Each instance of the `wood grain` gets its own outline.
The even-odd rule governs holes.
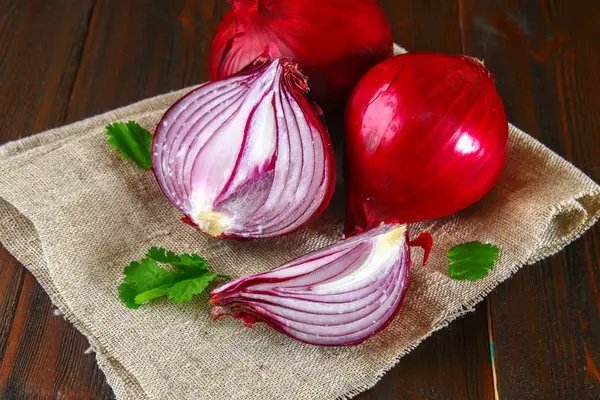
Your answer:
[[[529,132],[598,181],[600,177],[599,159],[600,143],[598,132],[600,117],[599,71],[600,65],[600,26],[586,22],[598,19],[600,10],[596,1],[551,0],[547,1],[460,0],[464,50],[469,54],[482,58],[497,77],[498,87],[506,106],[509,119]],[[532,267],[523,269],[488,297],[494,342],[499,398],[514,399],[562,398],[575,399],[600,398],[600,351],[597,334],[600,328],[599,266],[598,227],[561,253]]]
[[[447,328],[434,334],[401,360],[397,366],[387,373],[379,383],[370,391],[358,396],[359,399],[464,399],[473,398],[488,399],[493,398],[493,386],[485,306],[482,302],[477,308],[475,312],[453,323]],[[458,22],[458,3],[441,0],[424,1],[420,0],[402,1],[380,1],[392,28],[394,40],[411,51],[433,51],[453,53],[461,53],[461,38]]]
[[[208,56],[213,34],[230,4],[222,0],[178,0],[160,1],[134,0],[97,0],[90,24],[90,29],[68,112],[68,121],[74,121],[153,96],[182,88],[208,80]]]

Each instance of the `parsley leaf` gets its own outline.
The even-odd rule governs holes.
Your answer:
[[[119,122],[106,126],[106,132],[108,143],[114,148],[120,151],[121,156],[132,161],[143,169],[150,169],[152,166],[151,149],[152,143],[152,135],[137,123],[133,121],[126,122],[128,123]]]
[[[205,259],[196,254],[185,254],[177,255],[170,251],[165,251],[165,249],[153,247],[148,252],[146,256],[149,258],[161,263],[168,264],[182,271],[194,271],[197,269],[207,269],[208,265]]]
[[[119,287],[119,296],[122,302],[129,308],[137,309],[143,304],[156,298],[166,296],[171,300],[177,302],[189,302],[196,295],[204,292],[211,282],[215,279],[231,279],[227,276],[210,272],[206,260],[196,254],[183,254],[179,255],[161,248],[152,247],[140,262],[134,261],[124,269],[125,280]],[[171,265],[174,269],[170,270],[161,268],[158,263]]]
[[[189,302],[195,294],[202,293],[208,286],[211,281],[219,276],[213,273],[208,272],[197,278],[187,279],[176,284],[171,287],[167,294],[168,298],[176,302]]]
[[[449,273],[452,278],[458,280],[469,280],[473,281],[484,278],[494,266],[499,254],[499,248],[491,244],[484,244],[480,242],[470,242],[458,245],[450,249],[447,256],[450,260],[449,269]]]

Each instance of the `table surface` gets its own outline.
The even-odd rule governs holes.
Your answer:
[[[223,0],[0,0],[0,144],[159,94],[205,81],[208,76],[208,56],[212,36],[229,5]],[[361,399],[600,399],[600,229],[596,227],[556,256],[526,268],[491,293],[474,311],[437,333],[400,361],[373,389],[357,397]],[[408,49],[470,54],[484,60],[494,74],[510,120],[600,182],[600,1],[593,0],[380,0],[392,28],[394,39]],[[0,398],[106,399],[114,397],[92,354],[86,354],[87,340],[63,319],[54,315],[51,302],[33,276],[0,246]]]

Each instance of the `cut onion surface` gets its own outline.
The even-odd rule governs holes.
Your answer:
[[[307,79],[290,59],[280,58],[273,61],[258,59],[243,71],[231,77],[203,85],[182,98],[166,112],[155,131],[153,146],[153,168],[157,181],[169,200],[186,215],[184,220],[213,236],[240,238],[265,238],[287,234],[301,227],[324,210],[330,200],[335,184],[335,160],[329,136],[320,118],[320,109],[305,96],[308,91]]]
[[[256,322],[263,322],[280,332],[305,343],[327,346],[342,346],[359,344],[386,327],[399,311],[407,290],[411,263],[407,226],[398,224],[389,224],[377,228],[300,257],[293,261],[271,271],[257,274],[223,285],[212,292],[211,303],[214,307],[210,314],[217,319],[228,315],[244,321],[246,326],[251,326]]]

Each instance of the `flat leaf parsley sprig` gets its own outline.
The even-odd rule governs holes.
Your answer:
[[[448,258],[450,259],[449,268],[450,277],[456,280],[468,280],[473,281],[481,279],[487,276],[490,270],[494,267],[499,254],[499,249],[495,245],[478,242],[469,242],[455,246],[448,251]]]
[[[196,295],[203,293],[212,281],[216,279],[230,280],[228,276],[208,271],[208,262],[197,254],[182,254],[178,255],[162,248],[152,247],[141,261],[133,261],[124,270],[125,280],[119,287],[119,297],[128,308],[136,309],[148,301],[165,296],[175,302],[189,302]],[[158,263],[166,264],[172,266],[171,270],[161,268]]]
[[[149,131],[140,126],[137,122],[131,121],[126,123],[117,122],[105,127],[108,143],[114,148],[118,150],[123,158],[128,159],[133,162],[141,168],[148,170],[152,168],[152,159],[151,154],[152,140],[152,136]]]

